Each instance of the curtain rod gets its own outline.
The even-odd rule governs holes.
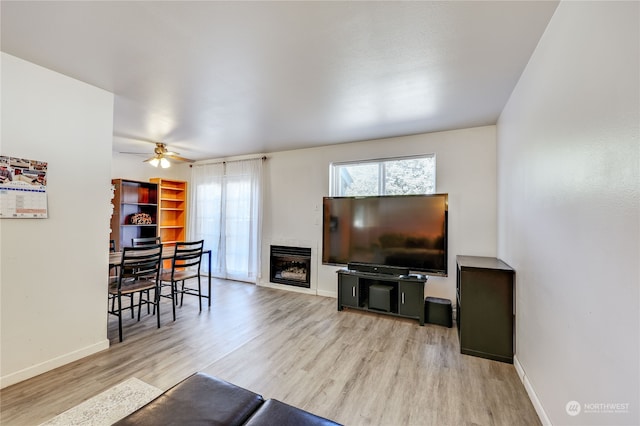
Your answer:
[[[261,156],[263,157],[250,158],[235,160],[227,160],[219,161],[205,162],[198,164],[195,165],[197,166],[201,165],[218,164],[224,164],[228,163],[244,161],[251,160],[260,159],[263,161],[267,160],[269,158],[266,156]],[[190,164],[189,166],[191,169],[194,165]]]

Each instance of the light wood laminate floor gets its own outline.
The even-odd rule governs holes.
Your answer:
[[[335,299],[309,295],[214,279],[212,306],[199,314],[196,297],[186,297],[184,307],[178,309],[176,322],[171,321],[170,303],[163,304],[162,327],[156,330],[154,316],[144,316],[140,322],[125,320],[124,342],[118,344],[117,321],[113,317],[109,323],[109,349],[4,389],[0,393],[0,421],[2,425],[36,425],[133,376],[164,390],[197,371],[203,371],[261,394],[266,398],[274,398],[348,425],[539,425],[539,420],[512,365],[460,354],[456,329],[427,324],[423,328],[415,321],[351,310],[338,312]]]

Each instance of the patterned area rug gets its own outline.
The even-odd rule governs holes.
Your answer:
[[[41,425],[42,426],[63,426],[78,425],[105,426],[110,425],[131,413],[161,394],[161,390],[136,378],[131,378],[64,412]]]

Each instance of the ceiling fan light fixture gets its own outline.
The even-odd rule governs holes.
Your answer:
[[[167,150],[165,143],[156,143],[153,157],[147,159],[142,162],[148,162],[152,166],[157,168],[158,167],[167,168],[171,167],[171,161],[168,159],[174,160],[180,162],[187,162],[192,163],[196,160],[193,160],[179,156],[179,153]]]

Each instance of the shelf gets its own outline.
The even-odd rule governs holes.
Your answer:
[[[185,241],[186,237],[186,212],[187,182],[183,181],[160,178],[153,178],[149,180],[158,185],[159,191],[159,202],[160,204],[158,221],[159,225],[159,234],[163,243],[168,244],[174,244],[178,241]]]
[[[184,181],[170,180],[162,179],[158,178],[154,178],[150,181],[161,180],[160,189],[163,190],[182,192],[186,190],[186,186]]]

